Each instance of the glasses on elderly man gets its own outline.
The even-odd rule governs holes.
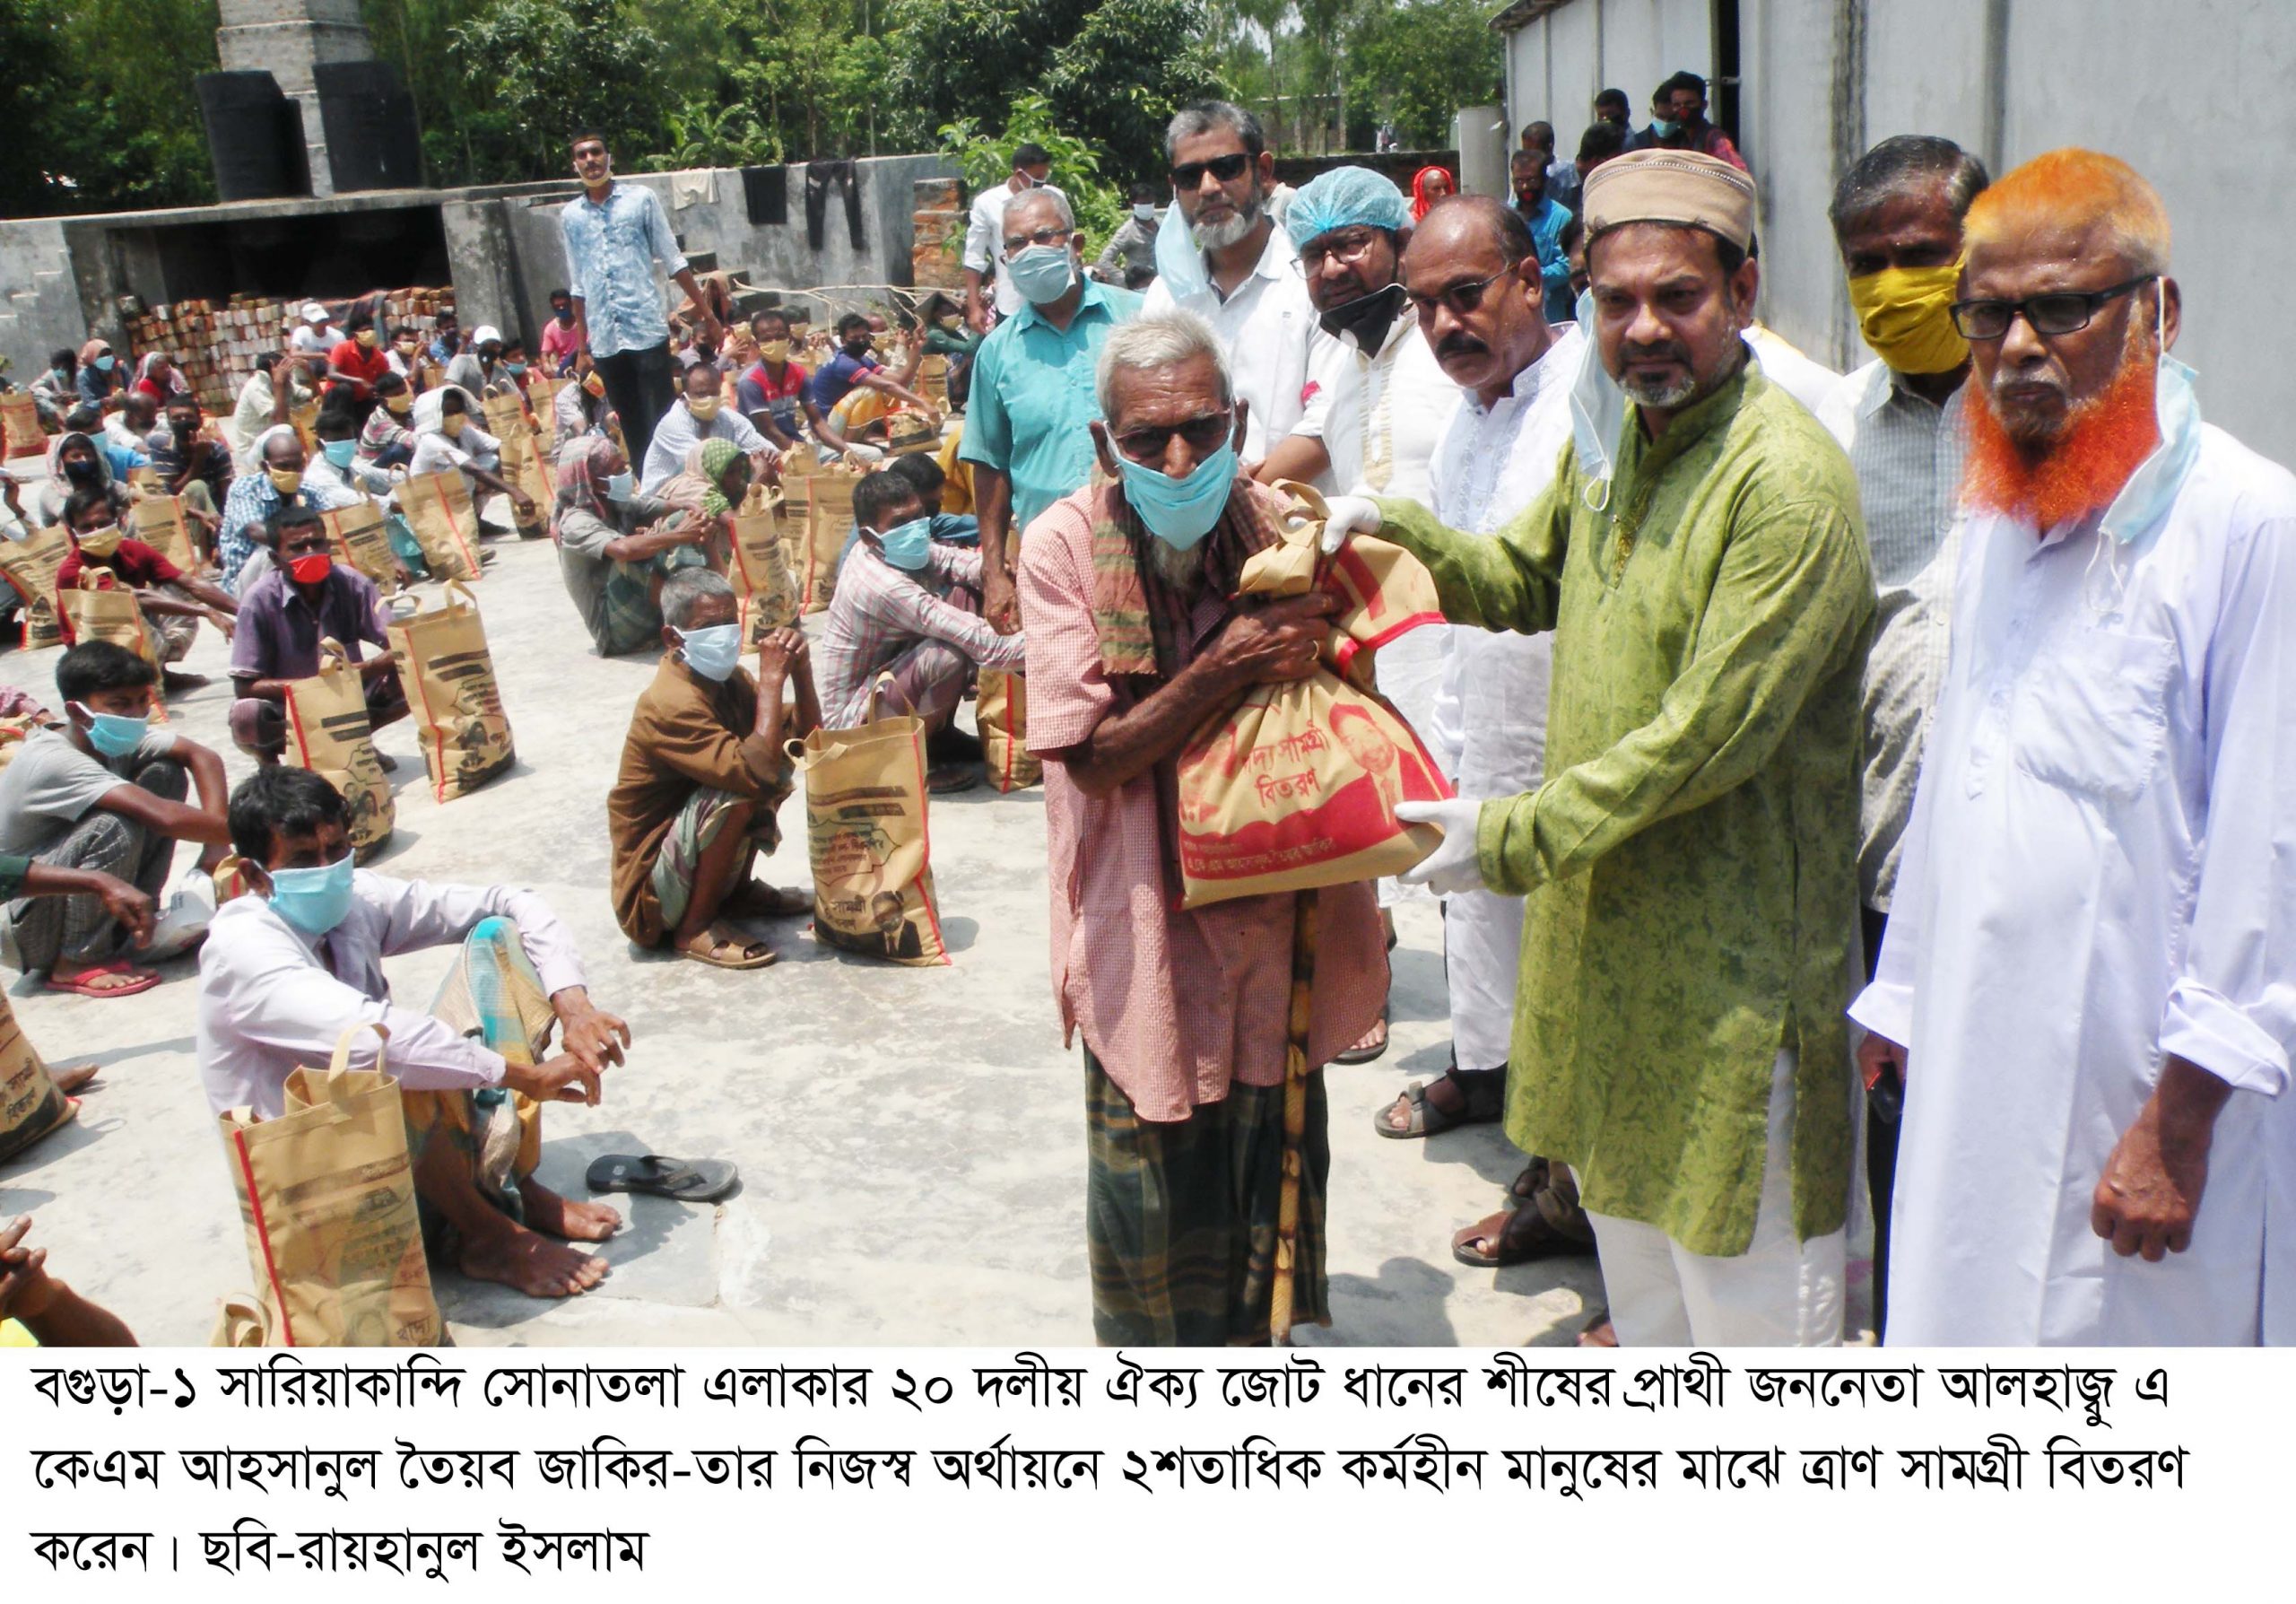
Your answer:
[[[1170,170],[1170,178],[1176,188],[1185,191],[1198,188],[1205,172],[1209,171],[1215,179],[1223,184],[1231,182],[1243,175],[1251,161],[1249,154],[1239,151],[1205,161],[1176,164]]]
[[[1303,270],[1309,275],[1319,273],[1329,260],[1350,266],[1361,260],[1382,232],[1367,225],[1354,228],[1343,228],[1318,237],[1300,248],[1300,260]]]
[[[1069,228],[1048,226],[1026,234],[1007,234],[1003,240],[1004,253],[1008,259],[1030,246],[1053,246],[1065,243],[1074,232]]]
[[[1139,427],[1114,435],[1115,443],[1125,457],[1144,465],[1159,463],[1166,453],[1171,438],[1178,433],[1199,458],[1216,451],[1233,432],[1233,409],[1225,407],[1172,425]]]
[[[1949,309],[1953,325],[1964,339],[1990,341],[2005,336],[2014,320],[2022,315],[2036,334],[2045,336],[2066,335],[2085,328],[2105,305],[2155,280],[2160,275],[2147,274],[2096,292],[2056,292],[2018,300],[1966,300],[1953,302]]]

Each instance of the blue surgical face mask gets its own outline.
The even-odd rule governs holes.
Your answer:
[[[634,493],[634,475],[631,471],[625,470],[608,476],[606,483],[606,494],[610,500],[618,502],[627,502]]]
[[[505,364],[508,371],[515,378],[523,378],[527,370],[527,364],[522,362],[510,362]]]
[[[1664,138],[1672,137],[1680,131],[1681,124],[1677,121],[1667,119],[1654,118],[1651,126],[1653,132],[1657,137]]]
[[[126,756],[137,749],[149,729],[151,716],[135,717],[96,711],[82,704],[75,703],[81,712],[90,719],[89,737],[91,744],[102,754],[112,757]]]
[[[1173,479],[1157,468],[1141,465],[1119,454],[1118,459],[1126,501],[1151,533],[1178,551],[1191,549],[1216,525],[1229,498],[1238,466],[1232,441],[1225,442],[1183,479]]]
[[[352,464],[357,443],[354,440],[322,441],[322,450],[327,461],[339,469],[346,469]]]
[[[737,623],[677,632],[685,662],[695,673],[718,684],[728,680],[736,667],[741,655],[741,629]]]
[[[106,354],[95,358],[94,364],[98,370],[108,372],[115,367],[116,359],[113,355]]]
[[[341,859],[319,867],[278,869],[270,872],[272,889],[267,900],[282,918],[309,935],[322,936],[334,929],[347,916],[352,899],[354,866],[352,854],[346,850]]]
[[[1031,245],[1005,264],[1013,287],[1033,304],[1044,305],[1058,300],[1074,283],[1074,264],[1071,251],[1065,246]]]
[[[912,572],[923,570],[928,562],[931,543],[929,517],[921,517],[885,531],[878,536],[882,554],[887,562],[896,567]]]

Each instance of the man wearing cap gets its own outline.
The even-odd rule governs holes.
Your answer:
[[[1859,684],[1874,605],[1853,474],[1838,444],[1748,361],[1742,334],[1756,298],[1753,181],[1725,162],[1690,153],[1653,150],[1607,162],[1587,179],[1585,218],[1598,361],[1584,364],[1572,410],[1587,421],[1548,488],[1493,538],[1448,528],[1414,503],[1341,498],[1326,529],[1328,543],[1374,528],[1426,560],[1454,623],[1555,636],[1544,783],[1520,795],[1405,807],[1444,830],[1442,844],[1410,876],[1445,893],[1481,887],[1528,898],[1511,1048],[1507,1130],[1519,1146],[1570,1164],[1594,1227],[1618,1340],[1636,1346],[1816,1345],[1839,1341],[1851,1146],[1846,1024],[1858,826]],[[1428,284],[1422,305],[1439,327],[1484,292],[1470,284]]]
[[[289,347],[298,354],[324,356],[347,337],[344,329],[332,325],[327,309],[323,304],[314,301],[304,304],[300,309],[300,321],[290,334]]]
[[[1042,145],[1025,141],[1014,149],[1008,179],[982,192],[971,205],[961,264],[966,285],[966,319],[975,331],[985,336],[997,318],[1012,316],[1027,303],[1006,267],[1004,247],[1005,210],[1017,196],[1039,188],[1062,193],[1048,183],[1049,158]]]
[[[445,382],[465,389],[472,397],[483,398],[491,386],[513,382],[511,374],[501,358],[506,344],[501,331],[490,325],[480,325],[472,331],[470,346],[448,362]]]

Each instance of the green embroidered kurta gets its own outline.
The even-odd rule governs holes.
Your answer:
[[[1805,1240],[1843,1226],[1852,1164],[1848,1024],[1857,912],[1861,681],[1874,603],[1856,483],[1846,456],[1808,413],[1751,366],[1649,441],[1631,408],[1605,510],[1590,509],[1575,453],[1567,448],[1551,489],[1494,539],[1448,531],[1416,503],[1382,500],[1383,533],[1426,560],[1453,622],[1555,636],[1544,783],[1535,792],[1485,802],[1477,829],[1481,873],[1492,887],[1528,898],[1513,1033],[1507,1130],[1519,1146],[1572,1164],[1588,1210],[1654,1225],[1693,1252],[1736,1256],[1750,1246],[1761,1188],[1771,1068],[1781,1047],[1798,1054],[1792,1184],[1796,1233]]]

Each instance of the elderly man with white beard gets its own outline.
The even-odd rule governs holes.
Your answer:
[[[2296,880],[2286,869],[2296,831],[2296,479],[2201,420],[2189,370],[2168,356],[2181,321],[2166,208],[2150,184],[2116,158],[2066,148],[2010,172],[1970,205],[1956,327],[1973,352],[1954,636],[1875,981],[1853,1007],[1868,1066],[1899,1068],[1908,1087],[1895,1199],[1889,1344],[2250,1345],[2265,1334],[2270,1181],[2288,1158],[2285,1088],[2296,1025]]]

